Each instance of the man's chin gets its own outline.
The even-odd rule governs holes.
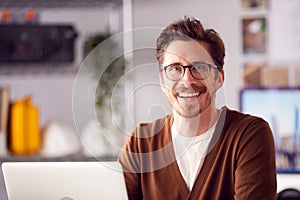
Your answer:
[[[208,109],[210,108],[211,104],[210,102],[209,104],[207,104],[204,108],[203,106],[201,110],[199,107],[192,109],[184,109],[180,108],[172,109],[180,116],[186,118],[194,118],[198,116],[202,113],[203,113]]]
[[[175,109],[175,112],[180,116],[186,118],[194,118],[200,115],[201,111],[200,110],[194,111],[184,111]]]

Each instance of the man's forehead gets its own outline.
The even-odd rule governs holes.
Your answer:
[[[213,61],[210,55],[206,49],[204,44],[201,44],[200,42],[193,40],[184,41],[180,40],[176,40],[176,41],[171,42],[165,50],[165,55],[167,55],[173,57],[178,57],[186,60],[190,62],[197,60]]]

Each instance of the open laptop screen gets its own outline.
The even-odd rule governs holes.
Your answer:
[[[4,178],[9,200],[61,200],[83,200],[106,199],[114,199],[127,200],[127,194],[121,165],[117,162],[7,162],[2,164],[2,167]]]
[[[283,88],[279,89],[269,88],[247,88],[240,91],[240,112],[246,113],[258,116],[264,118],[269,124],[272,130],[276,147],[276,163],[278,172],[289,173],[300,173],[300,133],[299,123],[300,101],[300,88]]]

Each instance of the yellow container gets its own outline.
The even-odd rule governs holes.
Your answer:
[[[36,154],[40,150],[41,144],[41,139],[39,125],[39,112],[38,108],[34,105],[32,103],[31,97],[27,97],[27,98],[16,101],[12,104],[11,109],[10,137],[10,150],[13,154],[20,155],[25,155]]]
[[[30,103],[27,107],[26,111],[27,117],[25,120],[26,124],[26,136],[27,142],[26,140],[27,152],[29,154],[35,154],[40,150],[41,144],[41,140],[39,126],[39,112],[38,108]]]

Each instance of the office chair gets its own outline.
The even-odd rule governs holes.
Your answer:
[[[292,188],[287,188],[283,190],[278,193],[276,197],[276,200],[300,200],[300,191],[296,189]]]

